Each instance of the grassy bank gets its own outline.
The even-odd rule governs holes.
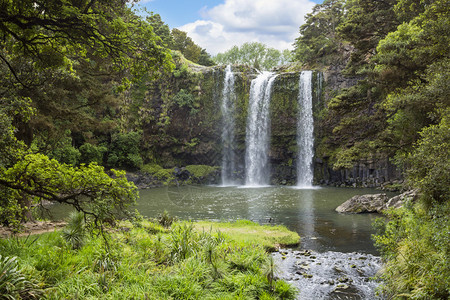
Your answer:
[[[276,244],[297,243],[300,238],[283,227],[260,226],[252,222],[240,221],[235,223],[187,222],[178,222],[167,228],[146,220],[142,220],[138,222],[121,224],[120,230],[116,230],[105,240],[102,236],[80,235],[78,239],[76,232],[65,230],[24,238],[13,238],[0,240],[0,268],[9,269],[9,282],[17,282],[16,287],[1,284],[5,278],[0,276],[0,294],[9,293],[16,296],[44,297],[50,299],[294,299],[296,291],[286,283],[273,277],[273,262],[266,249],[273,248]],[[16,261],[7,261],[6,257],[17,257]]]

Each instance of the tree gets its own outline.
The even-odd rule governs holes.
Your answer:
[[[0,223],[18,227],[18,221],[23,220],[32,205],[39,204],[43,199],[55,203],[72,205],[76,210],[84,213],[97,228],[106,223],[112,223],[119,216],[124,214],[127,207],[135,202],[138,196],[136,187],[126,179],[124,171],[111,170],[114,179],[105,173],[103,167],[93,164],[87,166],[73,167],[60,163],[41,154],[27,154],[22,160],[3,172],[0,182],[2,186],[0,190]],[[25,206],[23,201],[25,197],[27,201]]]
[[[163,42],[164,45],[169,48],[173,46],[174,42],[174,39],[171,33],[169,26],[163,22],[160,15],[159,14],[155,14],[152,12],[146,19],[148,23],[152,26],[154,33],[159,37],[160,37]]]
[[[172,47],[171,48],[171,49],[180,51],[187,59],[192,61],[193,62],[198,62],[202,49],[193,42],[191,38],[187,36],[187,33],[178,29],[174,28],[173,30],[172,28],[172,34],[174,42]]]
[[[345,6],[346,11],[343,22],[335,29],[343,39],[351,43],[358,50],[353,55],[353,64],[357,65],[363,63],[368,63],[368,58],[372,56],[379,41],[384,38],[387,34],[395,29],[399,23],[393,9],[398,0],[387,0],[383,1],[371,0],[348,0]]]
[[[202,49],[201,52],[198,62],[198,64],[206,66],[213,66],[215,64],[211,57],[212,56],[208,53],[207,53],[205,49]]]
[[[321,63],[322,64],[331,63],[333,59],[332,57],[341,46],[342,42],[335,29],[342,23],[344,12],[343,8],[345,1],[343,0],[327,0],[320,4],[315,5],[312,12],[307,14],[305,22],[300,28],[300,37],[296,39],[294,46],[295,46],[295,58],[302,63],[313,64]]]
[[[283,53],[276,49],[267,47],[266,45],[257,42],[245,43],[239,47],[235,45],[226,52],[217,54],[213,59],[217,64],[246,64],[254,67],[257,69],[269,70],[278,65],[283,64],[288,60],[290,60],[290,55],[284,51]]]
[[[71,133],[83,132],[86,120],[93,120],[93,128],[99,123],[94,119],[101,119],[110,113],[104,108],[108,102],[144,74],[149,78],[154,78],[162,72],[170,71],[172,67],[170,52],[161,45],[161,40],[155,34],[152,27],[141,18],[134,14],[127,1],[122,0],[42,1],[19,1],[5,0],[0,3],[0,126],[0,178],[1,208],[0,222],[14,224],[30,217],[29,210],[32,204],[38,204],[43,200],[70,204],[92,218],[93,224],[100,225],[116,216],[119,210],[126,207],[136,199],[135,185],[126,181],[123,173],[112,171],[114,179],[107,175],[101,167],[94,165],[74,167],[59,163],[42,154],[34,154],[39,151],[52,152],[48,147],[58,135],[63,141]],[[89,137],[87,133],[78,141],[80,146]],[[41,124],[44,129],[36,132],[36,124]]]

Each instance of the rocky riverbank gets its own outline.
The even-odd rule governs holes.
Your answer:
[[[321,253],[308,250],[297,251],[289,249],[283,249],[273,254],[274,260],[278,268],[276,275],[280,278],[288,282],[299,289],[298,299],[313,299],[317,300],[324,299],[377,299],[375,291],[379,283],[372,279],[380,269],[382,264],[380,258],[369,254],[332,252],[332,251]]]

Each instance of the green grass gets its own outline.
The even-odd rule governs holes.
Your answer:
[[[219,231],[230,239],[239,244],[247,245],[256,244],[263,246],[266,250],[271,251],[281,246],[291,246],[298,245],[300,241],[300,238],[298,234],[289,230],[285,227],[280,225],[275,226],[265,225],[260,225],[251,221],[245,220],[238,220],[234,222],[222,222],[200,221],[195,223],[194,226],[197,230],[210,231],[215,232]]]
[[[377,220],[376,225],[378,232],[374,237],[375,242],[385,260],[384,267],[381,274],[383,281],[382,290],[388,299],[450,299],[450,293],[450,218],[450,203],[435,204],[427,209],[420,203],[413,205],[409,203],[402,209],[388,211],[388,221],[381,219]]]
[[[273,262],[266,250],[284,242],[289,234],[286,228],[280,227],[261,226],[247,221],[239,221],[234,223],[190,222],[175,222],[169,229],[148,220],[141,220],[132,222],[122,222],[119,228],[111,231],[106,241],[100,236],[87,236],[79,249],[74,249],[70,243],[64,239],[61,232],[48,233],[32,238],[15,238],[0,240],[0,252],[5,257],[17,257],[18,270],[26,280],[32,281],[43,290],[43,297],[49,299],[295,299],[296,290],[281,280],[273,280]],[[265,235],[274,235],[271,239]]]

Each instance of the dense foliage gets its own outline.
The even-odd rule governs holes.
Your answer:
[[[387,261],[383,276],[386,294],[393,299],[447,299],[450,295],[449,280],[448,215],[450,176],[450,138],[449,134],[450,90],[449,64],[450,46],[450,7],[447,0],[389,0],[385,1],[363,0],[349,0],[345,1],[327,0],[323,4],[317,5],[300,30],[301,35],[296,41],[296,58],[305,65],[338,71],[357,82],[353,87],[334,91],[320,114],[318,121],[322,130],[319,134],[319,154],[329,159],[335,168],[351,168],[356,162],[366,159],[393,158],[399,168],[405,170],[406,185],[411,188],[417,188],[422,195],[420,203],[412,204],[404,210],[390,213],[388,224],[378,223],[380,231],[375,240]]]
[[[263,44],[258,42],[253,42],[249,43],[245,43],[239,47],[235,46],[223,53],[218,54],[212,59],[218,64],[245,64],[253,67],[257,69],[270,70],[276,66],[288,63],[292,61],[292,56],[289,50],[280,51],[274,48],[270,48]]]
[[[386,261],[382,275],[384,281],[383,292],[391,299],[448,299],[450,292],[450,242],[449,238],[450,222],[449,218],[450,210],[449,202],[437,205],[430,209],[425,209],[419,206],[412,206],[388,213],[390,222],[379,220],[377,225],[379,233],[374,238]]]
[[[126,180],[123,173],[112,171],[113,179],[104,172],[103,168],[95,164],[116,159],[112,167],[127,167],[141,164],[133,150],[123,158],[123,144],[128,142],[123,136],[136,136],[116,121],[122,112],[118,109],[123,101],[123,91],[143,76],[154,78],[172,69],[170,51],[162,46],[161,40],[154,32],[150,24],[134,13],[126,1],[7,1],[0,3],[0,128],[0,186],[1,200],[0,223],[14,225],[31,217],[30,208],[43,200],[72,204],[79,210],[93,216],[92,221],[97,225],[106,220],[113,221],[117,212],[136,200],[136,190]],[[95,163],[76,167],[81,163]],[[139,142],[134,139],[133,146],[137,146]]]
[[[52,299],[225,299],[295,299],[296,291],[291,285],[274,277],[274,266],[270,256],[259,243],[245,241],[239,234],[239,229],[250,232],[264,240],[268,229],[280,238],[273,239],[271,245],[284,242],[286,236],[292,236],[290,242],[297,243],[299,236],[283,227],[263,227],[251,222],[243,222],[232,224],[215,224],[219,228],[226,225],[237,229],[236,233],[223,234],[218,230],[211,230],[208,223],[204,228],[195,228],[192,223],[173,223],[171,228],[165,228],[157,223],[144,220],[131,223],[121,223],[122,230],[111,235],[107,245],[101,237],[89,236],[84,239],[84,243],[75,249],[66,231],[50,233],[31,239],[0,239],[0,251],[6,258],[0,256],[0,271],[6,270],[4,274],[15,281],[5,288],[3,277],[0,275],[0,298],[23,296],[31,300],[33,295]]]

